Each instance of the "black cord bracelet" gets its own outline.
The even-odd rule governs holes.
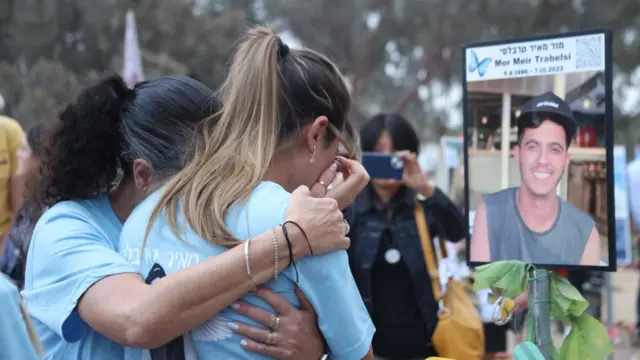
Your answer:
[[[281,225],[284,226],[289,223],[290,223],[296,226],[300,231],[308,244],[308,246],[310,250],[310,255],[314,255],[312,247],[310,243],[310,241],[306,233],[302,227],[297,223],[293,221],[286,221]]]
[[[292,264],[296,274],[296,283],[299,283],[299,276],[297,267],[294,258],[293,253],[293,249],[292,244],[285,226],[281,225],[284,236],[287,243],[288,248],[290,257],[290,264]]]

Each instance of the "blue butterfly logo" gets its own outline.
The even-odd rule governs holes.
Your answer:
[[[484,59],[481,61],[478,60],[478,57],[475,51],[471,50],[471,62],[468,66],[468,69],[470,73],[472,73],[477,70],[480,77],[484,76],[489,66],[492,61],[492,59],[488,57]]]

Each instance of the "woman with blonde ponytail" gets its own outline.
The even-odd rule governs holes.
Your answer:
[[[240,243],[244,248],[247,279],[254,284],[250,261],[252,254],[251,239],[263,232],[272,231],[275,258],[279,242],[289,242],[287,231],[300,228],[295,222],[285,221],[289,199],[296,188],[315,184],[325,169],[334,166],[342,175],[341,183],[327,183],[321,179],[319,183],[331,190],[340,189],[350,199],[339,206],[347,206],[367,184],[370,177],[357,161],[338,156],[339,147],[346,137],[350,96],[339,71],[325,56],[308,49],[290,49],[271,28],[257,27],[249,30],[234,56],[228,76],[219,93],[223,109],[203,122],[196,135],[197,139],[190,162],[163,187],[152,194],[136,208],[123,228],[120,246],[149,254],[174,254],[167,257],[158,257],[156,261],[167,275],[206,258],[218,256]],[[317,313],[318,326],[328,346],[331,359],[372,359],[371,342],[375,330],[352,276],[346,251],[340,250],[321,255],[301,257],[313,253],[313,247],[288,244],[290,266],[283,270],[274,267],[274,280],[265,284],[296,307],[301,305],[295,294],[296,287],[300,288]],[[264,357],[244,351],[241,344],[247,341],[233,332],[245,318],[233,311],[238,303],[224,310],[187,334],[199,359],[255,359]],[[263,342],[273,347],[289,341],[279,330],[280,320],[277,308],[273,309],[256,297],[248,294],[241,300],[277,313],[258,324],[264,331]],[[143,355],[141,349],[127,349],[132,359]],[[140,274],[146,274],[151,267],[141,263]],[[284,240],[275,236],[277,230],[284,232]],[[345,237],[350,229],[345,222]],[[141,234],[146,240],[140,243]]]

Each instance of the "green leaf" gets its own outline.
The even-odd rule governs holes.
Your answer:
[[[592,316],[585,314],[571,318],[571,330],[568,336],[564,340],[560,350],[560,358],[564,360],[571,360],[575,359],[588,360],[604,360],[607,356],[613,352],[611,342],[608,335],[606,327]]]
[[[563,359],[560,354],[560,353],[556,347],[554,346],[556,345],[552,345],[552,360],[563,360]]]
[[[503,291],[503,295],[507,297],[513,297],[523,292],[525,288],[526,278],[526,263],[519,261],[510,261],[498,261],[476,268],[475,273],[475,279],[473,289],[478,290],[490,288],[497,288]]]
[[[569,321],[573,317],[579,317],[588,307],[589,303],[567,279],[559,275],[554,273],[551,278],[550,298],[551,304],[551,316],[565,322]]]

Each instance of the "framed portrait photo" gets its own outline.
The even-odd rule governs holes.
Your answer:
[[[613,177],[612,68],[611,29],[595,29],[550,35],[468,44],[463,46],[463,80],[465,207],[469,230],[467,241],[467,261],[474,266],[502,260],[518,260],[533,264],[539,268],[573,269],[586,267],[590,270],[616,271],[616,240],[615,193]]]

